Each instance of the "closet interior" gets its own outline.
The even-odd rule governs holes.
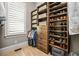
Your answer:
[[[48,18],[47,15],[47,3],[46,2],[37,7],[38,13],[38,24],[37,33],[38,37],[37,42],[37,48],[41,50],[46,53],[48,53],[48,37],[47,33],[48,35],[47,30],[48,30],[47,23]]]
[[[31,24],[32,24],[31,28],[34,29],[36,28],[37,30],[37,46],[36,47],[42,51],[48,54],[50,51],[52,55],[67,55],[68,54],[70,50],[69,46],[70,46],[69,32],[68,27],[69,29],[68,22],[68,15],[67,6],[67,2],[44,2],[44,3],[38,6],[37,9],[36,9],[31,13],[32,17],[30,18],[32,18],[31,22],[32,20]]]

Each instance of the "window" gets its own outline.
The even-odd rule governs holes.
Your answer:
[[[6,37],[8,35],[10,35],[23,34],[25,33],[25,24],[26,20],[25,22],[26,18],[25,19],[26,15],[26,4],[23,2],[8,2],[7,7],[7,20],[5,25],[6,29],[5,28],[5,33]]]

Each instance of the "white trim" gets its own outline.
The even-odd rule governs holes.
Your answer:
[[[28,46],[28,41],[26,42],[24,42],[17,44],[10,46],[3,48],[0,49],[0,53],[8,51],[12,51],[16,49],[21,48],[27,46]]]

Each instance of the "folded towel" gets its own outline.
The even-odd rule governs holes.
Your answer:
[[[31,14],[33,15],[37,14],[37,11],[36,11]]]
[[[41,7],[40,6],[39,11],[46,9],[47,6],[45,5]]]

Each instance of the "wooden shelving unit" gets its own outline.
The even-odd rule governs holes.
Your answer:
[[[67,3],[65,2],[61,3],[63,2],[46,2],[38,6],[36,10],[32,11],[31,16],[33,17],[37,15],[37,18],[32,18],[32,26],[36,24],[37,25],[39,26],[35,27],[32,27],[32,29],[35,28],[37,28],[38,39],[37,40],[37,48],[46,53],[50,52],[49,51],[49,46],[57,48],[62,50],[66,53],[69,53],[69,48],[70,44],[68,43],[70,43],[69,34],[68,27],[69,29],[68,22],[68,18],[67,7]],[[34,20],[38,21],[35,23],[33,23]],[[33,12],[38,11],[35,13]]]
[[[63,50],[65,53],[69,53],[69,39],[68,26],[68,17],[67,13],[68,15],[67,10],[67,3],[63,2],[65,3],[59,2],[51,2],[47,3],[49,4],[49,29],[48,27],[49,30],[48,31],[49,35],[48,33],[49,37],[49,41],[50,39],[49,45],[56,48]]]
[[[38,25],[41,25],[39,23],[46,21],[47,21],[47,7],[47,2],[44,3],[37,7],[38,13]],[[46,24],[41,24],[43,25],[47,25],[47,22],[46,23]]]
[[[31,14],[31,30],[34,29],[34,30],[37,29],[37,9],[36,9],[32,11]]]
[[[48,25],[47,27],[48,23],[48,20],[47,22],[48,18],[48,13],[47,15],[48,11],[48,7],[47,9],[48,6],[46,1],[45,3],[44,3],[37,7],[38,13],[38,29],[37,27],[38,34],[37,47],[37,48],[46,53],[48,53]],[[40,28],[40,32],[39,30]]]

